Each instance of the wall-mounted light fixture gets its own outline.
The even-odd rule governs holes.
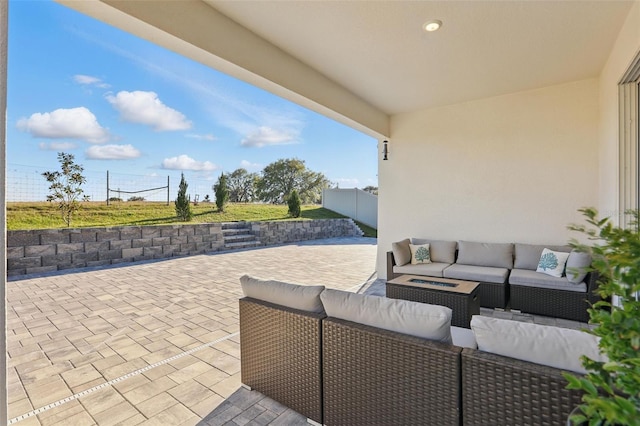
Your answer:
[[[388,147],[388,141],[384,139],[383,144],[382,154],[383,156],[382,160],[388,160],[388,152],[389,154]]]

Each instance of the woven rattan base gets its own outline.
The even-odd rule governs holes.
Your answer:
[[[460,348],[333,318],[327,318],[323,323],[323,369],[325,425],[460,425]]]
[[[581,401],[582,392],[566,389],[567,381],[561,374],[561,370],[475,350],[465,349],[462,353],[463,425],[564,425],[570,413]]]
[[[240,301],[241,379],[243,383],[305,416],[319,423],[323,423],[322,410],[321,345],[321,320],[326,315],[309,313],[286,308],[250,298],[245,298]]]

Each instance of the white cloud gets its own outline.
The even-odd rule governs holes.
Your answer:
[[[212,141],[216,140],[216,137],[212,134],[187,134],[186,137],[195,139],[200,140],[205,140]]]
[[[184,154],[179,156],[164,159],[161,166],[163,169],[178,170],[203,171],[212,171],[218,169],[218,166],[208,161],[198,161]]]
[[[77,148],[77,144],[70,142],[55,142],[47,143],[43,142],[39,144],[39,149],[43,150],[56,151],[63,151],[72,150]]]
[[[141,157],[141,152],[130,144],[126,145],[113,145],[93,146],[87,149],[85,153],[88,159],[111,160],[131,159]]]
[[[163,56],[162,61],[151,61],[144,59],[149,56],[142,51],[138,52],[114,43],[107,39],[101,38],[92,33],[83,32],[72,28],[77,35],[134,63],[149,72],[180,85],[184,88],[185,96],[190,96],[194,102],[200,103],[203,109],[207,110],[215,121],[241,135],[247,135],[255,131],[258,126],[263,126],[274,129],[286,129],[287,133],[294,134],[296,139],[300,135],[306,124],[305,116],[298,107],[291,107],[285,100],[273,100],[266,103],[262,102],[257,103],[249,100],[245,100],[237,93],[228,84],[227,77],[212,77],[211,73],[201,71],[203,67],[193,66],[187,69],[188,78],[184,78],[185,72],[185,62],[177,62],[175,55],[169,55]],[[251,140],[248,136],[245,140],[248,144]]]
[[[82,85],[91,86],[95,86],[101,88],[110,88],[109,84],[104,83],[101,79],[91,76],[78,74],[73,77],[75,82]]]
[[[246,169],[249,171],[262,169],[263,167],[261,164],[257,163],[250,163],[252,162],[245,160],[241,160],[240,165],[241,167]]]
[[[167,106],[161,102],[156,93],[152,92],[138,91],[131,92],[125,91],[121,91],[114,96],[109,94],[106,98],[118,112],[119,110],[122,119],[129,122],[137,123],[151,126],[156,131],[170,131],[191,129],[192,123],[180,112]]]
[[[109,138],[108,131],[99,124],[94,114],[88,109],[84,107],[78,107],[70,109],[57,109],[50,113],[34,113],[28,118],[21,118],[17,123],[17,127],[21,130],[31,133],[33,137],[38,137],[54,139],[60,139],[64,138],[73,139],[84,140],[91,143],[105,143]]]
[[[297,132],[291,130],[285,131],[274,129],[270,127],[262,126],[248,134],[241,142],[241,145],[252,147],[260,147],[272,145],[282,145],[297,143]]]

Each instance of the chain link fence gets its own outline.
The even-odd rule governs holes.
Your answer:
[[[166,202],[173,202],[176,198],[181,175],[179,171],[170,171],[166,174],[157,174],[141,175],[118,173],[107,171],[94,171],[85,169],[83,175],[86,179],[86,183],[81,186],[85,195],[89,196],[90,201],[107,202],[108,198],[126,201],[134,197],[142,197],[145,201]],[[7,184],[6,188],[8,202],[36,202],[45,201],[49,191],[49,184],[42,175],[43,172],[57,170],[57,167],[47,168],[7,163]],[[184,172],[188,185],[188,191],[192,201],[203,201],[207,195],[212,202],[215,198],[212,188],[216,178],[204,179],[195,173]]]

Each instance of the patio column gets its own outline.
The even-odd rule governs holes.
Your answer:
[[[8,25],[8,2],[3,0],[0,4],[0,145],[0,161],[2,165],[0,173],[0,221],[2,225],[0,236],[0,250],[2,261],[0,269],[1,280],[0,291],[1,302],[0,307],[0,418],[0,424],[7,424],[7,360],[6,329],[6,217],[6,115],[7,83]]]

